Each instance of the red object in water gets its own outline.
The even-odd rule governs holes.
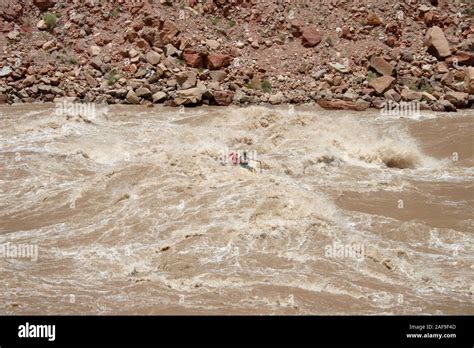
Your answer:
[[[238,163],[238,154],[236,152],[232,152],[230,155],[232,163],[234,164],[232,165],[237,165]]]

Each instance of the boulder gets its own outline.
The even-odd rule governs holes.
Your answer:
[[[441,111],[452,112],[456,112],[457,110],[455,106],[447,100],[440,100],[434,105],[437,110]]]
[[[151,91],[147,88],[145,87],[139,87],[135,92],[136,96],[140,98],[144,98],[147,99],[151,97],[152,95]]]
[[[318,105],[325,109],[338,110],[348,110],[363,111],[367,109],[369,105],[367,104],[369,103],[357,103],[349,101],[346,101],[338,99],[329,100],[327,99],[322,99],[318,101]]]
[[[94,68],[98,70],[101,70],[102,62],[100,58],[97,56],[90,60],[89,64]]]
[[[439,59],[443,59],[451,55],[451,51],[448,42],[442,29],[438,26],[434,26],[428,30],[425,40],[425,44],[428,48],[428,52],[430,53]]]
[[[44,20],[39,20],[41,21],[38,21],[36,26],[38,30],[43,30],[43,31],[48,29],[48,27]]]
[[[469,99],[469,94],[467,93],[451,91],[446,93],[444,99],[448,101],[457,107],[462,108],[467,106]]]
[[[474,94],[474,69],[473,67],[469,67],[466,72],[465,81],[465,88],[466,92],[470,94]]]
[[[218,70],[216,71],[211,71],[210,74],[209,74],[212,80],[217,82],[221,82],[225,80],[227,76],[227,73],[224,71]]]
[[[372,56],[369,63],[370,67],[372,68],[380,74],[382,75],[386,75],[391,76],[393,73],[393,66],[383,58],[382,57]]]
[[[405,101],[421,101],[422,97],[422,93],[420,92],[414,91],[407,88],[404,88],[401,92],[401,98]]]
[[[274,94],[269,97],[269,102],[274,105],[275,104],[281,104],[284,100],[285,99],[283,94],[281,91]]]
[[[153,94],[152,98],[154,103],[160,103],[162,102],[167,98],[167,94],[164,92],[163,92],[160,91],[154,94]]]
[[[383,24],[383,20],[376,14],[372,12],[369,12],[367,15],[366,20],[366,24],[372,26],[378,26]]]
[[[230,65],[233,59],[231,56],[224,54],[210,54],[208,57],[208,68],[212,70],[218,70],[222,68],[226,67]]]
[[[392,84],[395,80],[396,79],[390,76],[385,75],[383,76],[375,79],[369,82],[369,86],[375,90],[378,94],[382,94],[390,88]]]
[[[164,49],[166,53],[167,58],[168,57],[176,55],[177,55],[181,52],[178,49],[171,44],[167,44]]]
[[[400,93],[399,95],[394,89],[391,89],[384,93],[384,97],[389,100],[391,100],[398,103],[401,99]]]
[[[176,93],[176,98],[174,99],[174,103],[179,106],[179,105],[183,105],[196,104],[200,102],[202,100],[203,94],[207,92],[207,90],[204,85],[200,84],[199,83],[197,87],[196,87],[184,90],[178,90]]]
[[[301,32],[302,32],[301,36],[302,44],[305,47],[313,47],[317,45],[321,42],[322,38],[321,35],[319,31],[311,27],[305,27],[307,28],[303,28]]]
[[[195,73],[193,72],[187,71],[179,74],[176,77],[177,84],[179,85],[180,89],[188,89],[196,86],[197,81],[197,77]]]
[[[4,104],[8,102],[8,96],[6,94],[0,93],[0,104]]]
[[[214,91],[213,93],[214,99],[216,104],[220,106],[226,106],[231,104],[233,100],[234,94],[234,92],[230,91]]]
[[[44,11],[54,6],[55,5],[55,1],[49,0],[33,0],[34,5],[37,7],[42,11]]]
[[[139,98],[133,90],[131,90],[127,93],[126,98],[127,102],[130,104],[139,104],[140,102]]]
[[[0,77],[9,77],[7,76],[11,75],[12,71],[11,67],[7,65],[3,67],[0,71]]]
[[[453,55],[449,57],[445,60],[446,63],[454,66],[459,65],[470,66],[474,66],[474,53],[466,52],[462,51],[458,51]]]
[[[216,50],[219,48],[220,44],[217,40],[208,40],[207,39],[206,44],[210,49],[215,51]]]
[[[162,31],[161,31],[159,35],[161,42],[165,45],[171,43],[175,37],[179,34],[179,31],[177,27],[171,21],[167,20],[166,20],[163,25]]]
[[[153,65],[157,65],[160,61],[161,57],[157,52],[153,51],[149,51],[146,56],[147,62]]]
[[[185,49],[182,56],[186,64],[187,65],[193,68],[203,68],[205,64],[205,58],[203,54],[199,53],[196,52],[190,49]]]

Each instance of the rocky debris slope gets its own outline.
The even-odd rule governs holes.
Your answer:
[[[24,1],[4,0],[0,5],[0,43],[2,56],[0,70],[0,102],[16,103],[39,101],[52,101],[65,97],[86,102],[143,104],[164,103],[168,105],[291,103],[317,102],[327,108],[363,110],[368,107],[380,108],[389,100],[396,103],[418,101],[423,109],[449,111],[473,106],[474,27],[473,22],[474,7],[469,2],[435,1],[410,1],[330,0],[318,2],[317,6],[309,2],[223,0],[141,1]]]

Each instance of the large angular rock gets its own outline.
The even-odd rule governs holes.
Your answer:
[[[451,51],[448,42],[442,29],[438,26],[434,26],[428,30],[425,40],[425,45],[428,46],[428,52],[435,56],[439,59],[443,59],[451,55]]]
[[[176,98],[174,99],[174,103],[179,106],[181,105],[185,105],[196,104],[200,102],[202,100],[203,94],[207,92],[207,90],[204,85],[200,84],[199,83],[197,87],[196,87],[184,90],[178,90],[176,93]]]
[[[363,111],[367,109],[369,105],[367,104],[369,103],[355,103],[350,101],[346,101],[338,99],[329,100],[327,99],[322,99],[318,101],[318,105],[325,109],[336,110],[348,110]]]
[[[178,49],[171,44],[167,44],[164,49],[167,57],[178,55],[181,53]]]
[[[404,101],[421,101],[422,97],[422,93],[420,92],[414,91],[407,88],[406,88],[401,91],[401,96]]]
[[[461,108],[466,107],[468,103],[469,97],[468,93],[458,92],[453,91],[445,94],[445,99],[457,107]]]
[[[153,65],[157,65],[160,61],[161,57],[157,52],[153,51],[149,51],[146,56],[147,62]]]
[[[233,100],[234,94],[234,92],[230,91],[216,91],[214,92],[213,93],[214,99],[217,105],[222,106],[226,106],[231,104]]]
[[[393,77],[385,75],[385,76],[380,77],[373,80],[369,82],[369,86],[375,90],[378,94],[382,94],[390,88],[392,84],[395,80]]]
[[[227,73],[224,71],[219,70],[215,71],[212,71],[210,72],[210,76],[213,81],[220,82],[224,81],[227,76]]]
[[[461,51],[456,52],[456,53],[445,60],[446,63],[455,66],[457,65],[474,66],[474,53]]]
[[[321,42],[322,38],[320,32],[317,30],[313,28],[309,27],[306,27],[302,29],[301,34],[302,45],[305,47],[313,47],[317,45]]]
[[[372,12],[369,12],[367,15],[366,21],[367,25],[374,26],[378,26],[383,24],[383,20],[376,14]]]
[[[465,83],[465,88],[466,92],[470,94],[474,94],[474,69],[473,67],[469,67],[466,72]]]
[[[146,99],[150,98],[152,94],[150,90],[148,88],[144,87],[139,87],[135,92],[137,97],[141,98],[145,98]]]
[[[196,52],[191,49],[185,49],[182,56],[186,64],[187,65],[193,68],[203,68],[205,64],[205,58],[203,54],[199,53]]]
[[[8,96],[6,94],[0,93],[0,104],[4,104],[8,102]]]
[[[36,6],[42,11],[46,10],[54,6],[55,5],[55,1],[49,0],[33,0],[34,5]]]
[[[94,57],[94,58],[90,60],[89,64],[94,68],[101,71],[102,61],[99,57]]]
[[[389,100],[391,100],[395,102],[399,102],[401,100],[401,96],[395,90],[391,89],[384,93],[384,97]]]
[[[179,34],[179,31],[177,27],[172,22],[168,20],[164,22],[162,30],[159,35],[161,42],[165,45],[171,43],[172,43],[173,39]]]
[[[181,90],[182,89],[188,89],[196,86],[197,81],[197,77],[195,73],[191,72],[187,71],[189,72],[183,72],[179,74],[176,76],[176,80]]]
[[[167,94],[164,92],[163,92],[160,91],[154,94],[153,94],[152,98],[154,103],[158,103],[162,102],[167,98]]]
[[[133,90],[131,90],[127,93],[126,98],[127,102],[130,104],[138,104],[140,103],[140,99],[139,98]]]
[[[11,75],[12,71],[11,67],[7,65],[3,67],[0,71],[0,77],[6,77],[10,75]]]
[[[274,105],[277,104],[281,104],[284,100],[284,94],[280,91],[275,94],[274,94],[269,97],[269,102]]]
[[[371,67],[380,74],[382,75],[386,75],[391,76],[393,73],[393,66],[383,58],[382,57],[372,56],[369,63],[370,67]]]
[[[208,68],[212,70],[218,70],[225,67],[229,66],[233,60],[231,56],[223,54],[210,54],[208,57]]]

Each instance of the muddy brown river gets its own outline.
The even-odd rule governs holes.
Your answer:
[[[377,112],[331,112],[311,107],[187,108],[98,106],[94,115],[58,113],[54,104],[0,106],[0,314],[423,314],[474,314],[474,213],[474,112],[470,110],[449,114],[424,111],[416,117],[386,117]],[[231,164],[231,152],[251,154],[250,168]]]

